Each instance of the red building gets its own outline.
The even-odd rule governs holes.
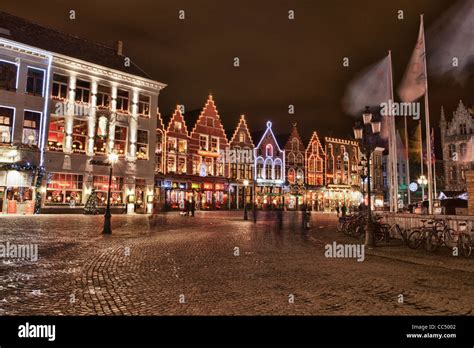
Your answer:
[[[305,177],[307,193],[307,201],[313,210],[319,211],[323,210],[324,198],[324,173],[325,153],[322,146],[316,131],[314,131],[306,149],[305,156],[306,167],[305,168]]]
[[[285,195],[285,202],[288,209],[293,210],[298,210],[301,205],[305,203],[305,147],[297,129],[297,124],[294,123],[289,137],[284,148],[285,152],[286,179],[288,187],[288,191]]]
[[[198,194],[195,198],[199,208],[204,209],[224,209],[229,207],[229,164],[224,155],[229,152],[229,143],[213,98],[210,94],[208,99],[197,119],[195,124],[189,136],[189,155],[188,172],[193,176],[192,191]]]
[[[253,188],[254,162],[253,154],[254,144],[247,125],[244,115],[241,115],[239,122],[230,140],[230,152],[226,156],[230,165],[231,195],[231,208],[241,209],[245,201],[248,205],[252,202]]]

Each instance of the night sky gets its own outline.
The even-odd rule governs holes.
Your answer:
[[[363,1],[333,0],[305,1],[245,0],[234,1],[201,0],[169,1],[155,0],[120,1],[114,0],[76,1],[1,0],[0,9],[61,31],[111,46],[118,40],[124,41],[124,54],[128,56],[154,79],[168,84],[160,96],[159,106],[162,114],[169,115],[177,104],[184,104],[187,110],[202,108],[210,91],[213,95],[226,128],[235,128],[240,114],[245,113],[252,131],[263,129],[266,119],[272,120],[277,133],[287,133],[292,122],[297,121],[303,138],[308,138],[314,129],[322,136],[352,136],[353,119],[342,111],[341,101],[347,83],[361,70],[385,56],[390,48],[393,53],[395,89],[403,74],[417,38],[419,23],[419,14],[424,12],[426,29],[452,4],[453,0],[425,0]],[[430,78],[430,104],[432,125],[438,127],[440,105],[444,105],[447,115],[451,115],[461,98],[469,105],[474,104],[474,80],[471,76],[466,85],[462,86],[448,79],[443,80]],[[343,57],[350,57],[350,67],[344,68],[342,64]],[[295,115],[288,115],[288,104],[295,105]],[[295,20],[288,20],[288,10],[295,10]],[[76,20],[69,20],[70,9],[76,10]],[[185,10],[185,20],[178,19],[178,10]],[[397,10],[404,10],[404,20],[397,19]],[[240,59],[240,67],[234,68],[233,61],[236,56]]]

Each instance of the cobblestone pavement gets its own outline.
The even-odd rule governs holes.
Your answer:
[[[335,231],[335,215],[312,214],[312,230],[303,234],[300,229],[301,219],[298,213],[285,213],[283,228],[274,223],[272,213],[259,213],[258,223],[242,220],[242,212],[197,212],[196,218],[182,217],[175,213],[146,216],[112,216],[113,235],[100,235],[103,216],[56,215],[0,217],[0,243],[38,244],[39,261],[3,259],[0,264],[0,315],[330,315],[428,315],[473,314],[474,259],[456,258],[442,252],[434,255],[408,249],[400,245],[386,246],[367,251],[364,262],[358,262],[354,259],[326,258],[324,246],[332,241],[357,243]]]

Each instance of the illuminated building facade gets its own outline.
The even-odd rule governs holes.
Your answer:
[[[272,123],[268,120],[267,127],[254,150],[255,165],[254,172],[254,177],[256,181],[255,202],[258,208],[269,209],[282,207],[283,201],[283,189],[285,181],[285,151],[281,149],[275,136],[272,130]]]
[[[305,182],[305,147],[303,142],[297,129],[297,124],[294,123],[290,134],[284,148],[285,152],[285,167],[287,191],[285,194],[285,204],[287,209],[292,210],[298,210],[305,202],[306,193]]]
[[[314,131],[306,149],[305,156],[305,177],[307,192],[307,201],[311,210],[318,211],[324,211],[324,180],[325,166],[324,168],[325,160],[325,153],[316,131]]]

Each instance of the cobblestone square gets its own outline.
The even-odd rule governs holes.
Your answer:
[[[356,242],[335,231],[336,215],[313,214],[310,232],[302,233],[300,214],[286,211],[282,228],[276,223],[272,213],[259,213],[258,222],[243,221],[241,212],[197,212],[195,217],[182,217],[177,213],[158,214],[151,217],[143,215],[114,215],[112,219],[113,235],[101,235],[103,216],[66,215],[10,216],[0,218],[0,243],[38,244],[38,261],[7,259],[0,260],[0,315],[454,315],[471,315],[473,308],[474,271],[471,259],[455,258],[446,253],[428,254],[424,251],[414,251],[396,244],[367,251],[363,263],[354,259],[325,257],[325,244]]]

